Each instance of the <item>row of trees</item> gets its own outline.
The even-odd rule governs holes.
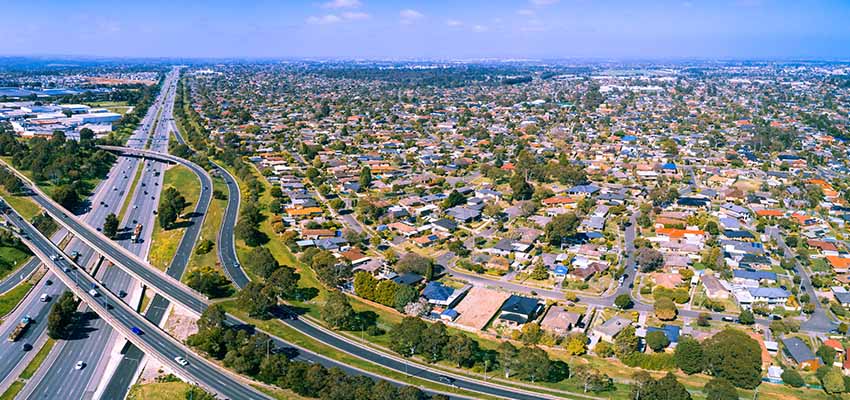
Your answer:
[[[486,370],[503,369],[506,378],[513,377],[534,382],[538,381],[557,382],[569,377],[569,367],[561,361],[551,360],[545,351],[533,346],[515,347],[509,342],[503,342],[497,351],[482,349],[476,340],[467,335],[449,333],[445,325],[440,322],[430,324],[417,317],[406,317],[389,331],[391,349],[406,357],[419,356],[429,362],[450,361],[458,367],[471,367],[479,364]]]
[[[354,275],[354,289],[356,294],[361,297],[394,308],[400,312],[403,312],[406,305],[415,300],[418,296],[418,291],[414,288],[408,285],[401,285],[391,280],[378,280],[368,272],[360,271]]]
[[[351,264],[343,260],[339,260],[329,251],[312,247],[303,252],[299,259],[302,263],[313,269],[316,274],[318,279],[327,287],[332,289],[337,287],[342,284],[352,276],[352,269]]]
[[[348,376],[342,370],[290,359],[291,352],[279,349],[267,335],[225,326],[226,314],[219,305],[212,305],[203,314],[198,322],[198,332],[187,339],[189,345],[220,361],[227,367],[239,373],[253,377],[265,383],[291,390],[301,396],[328,399],[367,399],[372,400],[397,399],[428,400],[428,396],[415,387],[398,388],[384,381],[376,381],[364,376]],[[430,399],[446,399],[442,396],[435,396]]]
[[[229,279],[217,270],[209,266],[203,266],[191,270],[186,276],[185,281],[188,286],[206,295],[211,298],[221,298],[230,296],[233,292],[233,288]]]

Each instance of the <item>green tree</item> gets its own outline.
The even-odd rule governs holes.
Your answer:
[[[526,200],[531,199],[534,192],[534,187],[529,183],[526,180],[523,176],[516,172],[511,178],[510,182],[510,186],[512,190],[514,200]]]
[[[535,264],[530,274],[530,277],[535,280],[545,280],[549,278],[549,273],[548,269],[544,266],[542,262],[540,262]]]
[[[657,318],[663,321],[669,321],[675,319],[678,313],[677,308],[674,302],[670,299],[666,297],[662,297],[657,300],[654,305],[654,311]]]
[[[830,367],[826,374],[823,376],[822,383],[824,389],[827,393],[835,395],[845,392],[846,388],[844,382],[843,375],[838,368]]]
[[[393,305],[396,310],[403,312],[406,305],[414,301],[419,297],[419,293],[416,289],[411,286],[407,285],[399,285],[396,291]]]
[[[514,371],[517,364],[518,349],[509,342],[507,341],[502,341],[497,349],[497,360],[505,374],[505,379],[509,378]]]
[[[73,329],[73,325],[75,318],[78,302],[73,294],[69,291],[65,291],[52,307],[48,317],[48,336],[54,339],[67,339]]]
[[[689,375],[701,372],[703,371],[705,364],[702,344],[691,336],[682,336],[679,341],[675,349],[674,358],[677,367],[678,367],[684,372]]]
[[[428,326],[421,338],[420,352],[426,360],[433,363],[441,360],[446,352],[446,348],[450,339],[446,326],[443,323],[439,322]]]
[[[283,299],[292,299],[296,297],[300,276],[295,269],[287,266],[281,266],[275,270],[266,280],[267,285],[272,289],[276,296]]]
[[[103,224],[102,231],[104,235],[111,239],[115,239],[116,238],[119,225],[119,221],[117,217],[114,213],[109,213],[105,219]]]
[[[728,380],[721,378],[713,378],[704,385],[703,391],[706,395],[706,400],[739,400],[739,395],[736,389]]]
[[[418,317],[405,317],[400,323],[394,326],[389,333],[391,349],[406,357],[410,357],[414,355],[419,354],[423,351],[422,344],[422,336],[427,330],[427,324]]]
[[[578,227],[580,222],[575,213],[564,213],[554,217],[544,228],[548,242],[554,246],[560,246],[565,240],[575,236]]]
[[[638,350],[639,343],[634,326],[629,325],[625,328],[615,337],[614,350],[618,358],[622,360],[627,356],[632,354]]]
[[[799,388],[806,384],[801,375],[795,370],[788,368],[786,368],[780,376],[783,382],[788,385]]]
[[[742,310],[739,316],[739,322],[742,324],[747,325],[751,325],[755,323],[755,319],[753,314],[752,311],[748,310],[749,309],[745,309],[743,310]]]
[[[691,400],[691,395],[687,390],[676,378],[673,374],[668,372],[665,376],[660,379],[653,381],[646,386],[644,396],[640,399],[645,400]]]
[[[418,254],[414,252],[408,252],[399,259],[394,268],[399,273],[415,273],[423,276],[429,280],[433,278],[434,268],[434,263],[433,259]]]
[[[761,383],[761,348],[757,342],[745,333],[734,329],[727,329],[714,335],[703,343],[703,348],[706,370],[714,376],[726,379],[738,388],[753,389]]]
[[[623,309],[629,309],[633,306],[633,302],[629,294],[620,294],[615,298],[615,302],[614,303],[618,308]]]
[[[647,333],[646,338],[647,345],[654,351],[656,352],[660,351],[664,349],[668,346],[670,342],[666,335],[663,331],[654,331]]]
[[[321,314],[323,320],[333,328],[337,329],[350,330],[356,327],[356,314],[353,308],[350,304],[345,294],[337,290],[333,290],[328,293],[327,300]]]
[[[281,266],[279,264],[268,248],[264,247],[258,247],[251,249],[243,259],[246,268],[259,276],[263,278],[268,278],[276,270]]]
[[[254,281],[250,281],[238,294],[237,299],[241,307],[245,309],[251,317],[266,319],[270,318],[272,309],[277,303],[274,290],[261,283]]]
[[[368,190],[371,185],[372,179],[371,169],[367,166],[364,166],[361,171],[359,178],[359,182],[360,190],[364,191]]]
[[[823,362],[824,365],[832,365],[835,359],[836,354],[836,350],[831,347],[821,344],[819,348],[817,349],[816,354]]]
[[[645,247],[635,250],[636,260],[642,272],[651,272],[657,270],[663,266],[664,260],[663,255],[657,250]]]
[[[450,337],[445,349],[445,354],[447,359],[454,362],[458,367],[469,366],[474,362],[475,358],[479,351],[479,346],[477,341],[463,334],[458,334]]]
[[[379,281],[369,273],[364,271],[360,271],[354,275],[353,286],[356,294],[362,298],[375,301],[375,290]]]
[[[467,200],[465,196],[456,190],[453,190],[446,198],[443,202],[442,207],[444,209],[448,209],[457,206],[465,204]]]

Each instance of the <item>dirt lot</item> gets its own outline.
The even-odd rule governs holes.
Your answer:
[[[473,287],[461,302],[454,309],[460,314],[455,323],[479,330],[482,330],[493,316],[510,296],[510,294],[480,287]]]

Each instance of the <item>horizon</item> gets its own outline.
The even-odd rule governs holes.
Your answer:
[[[38,4],[11,3],[3,8],[8,20],[0,29],[0,34],[8,39],[0,44],[0,56],[44,56],[147,59],[154,58],[203,59],[318,59],[341,60],[419,61],[500,59],[575,60],[850,60],[850,2],[827,0],[800,3],[784,0],[731,0],[719,2],[665,1],[634,3],[618,0],[603,4],[578,0],[526,0],[454,3],[442,1],[324,0],[276,3],[257,0],[234,4],[217,0],[201,4],[177,4],[158,0],[141,4],[113,4],[100,0],[86,2],[49,0]]]

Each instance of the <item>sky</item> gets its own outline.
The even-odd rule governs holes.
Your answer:
[[[608,0],[393,0],[236,0],[149,0],[145,1],[51,0],[0,0],[0,55],[69,55],[119,57],[410,59],[468,59],[489,58],[544,59],[850,59],[850,0],[718,0],[630,1]]]

